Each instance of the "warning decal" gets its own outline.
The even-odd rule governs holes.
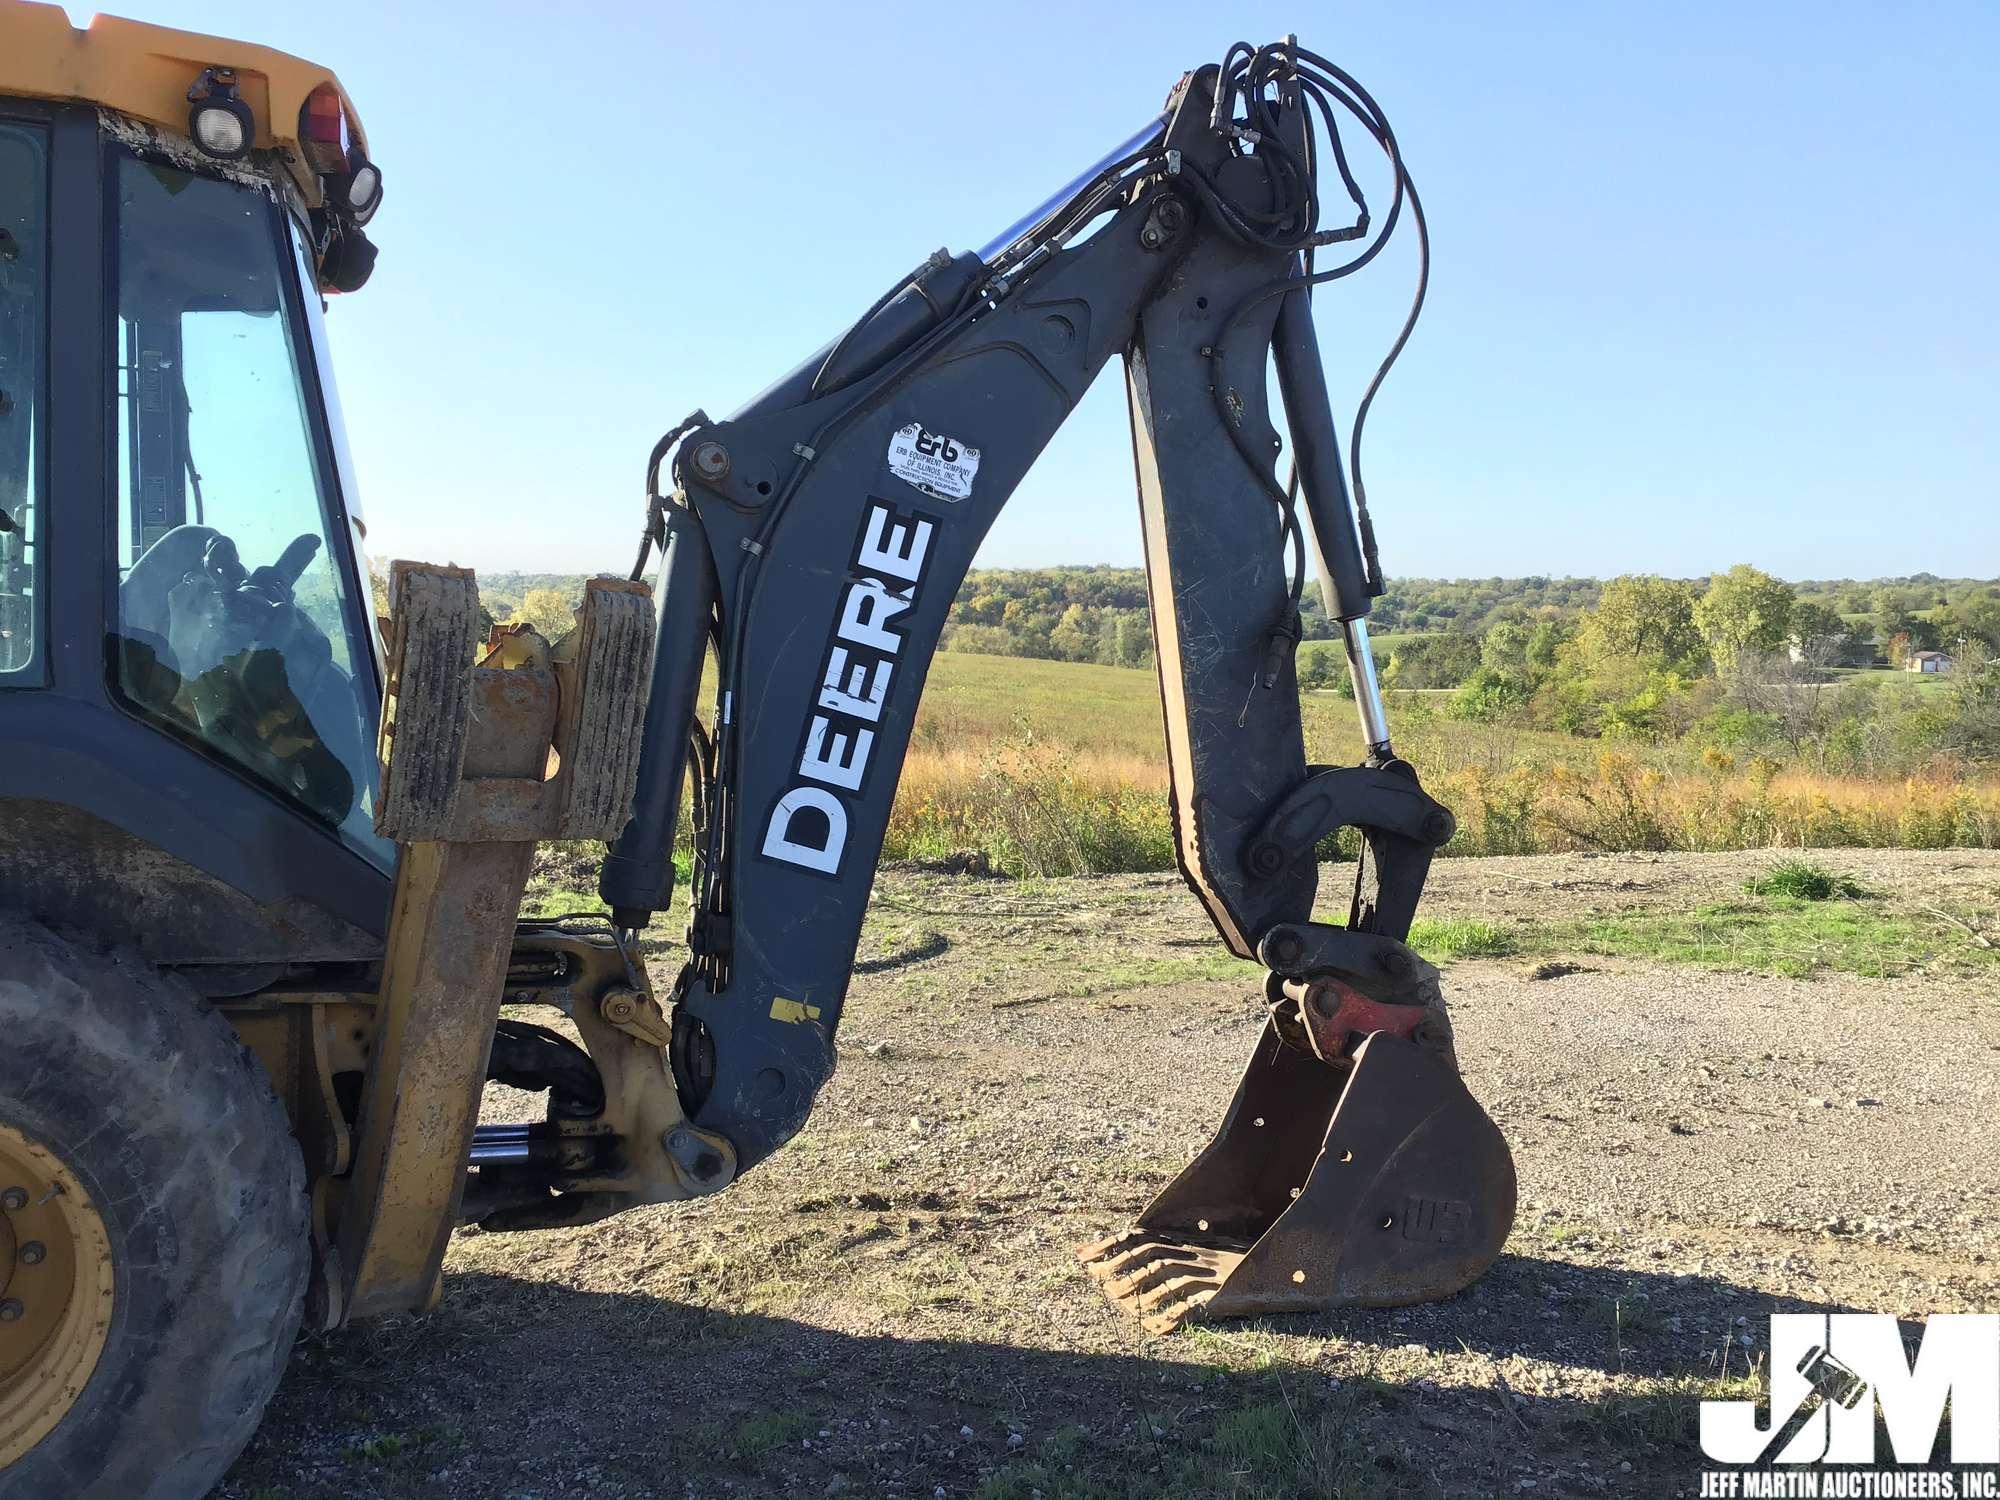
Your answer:
[[[913,422],[893,433],[888,450],[888,463],[892,472],[924,493],[950,500],[968,499],[980,460],[980,452]]]

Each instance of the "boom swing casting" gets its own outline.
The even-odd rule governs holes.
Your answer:
[[[1113,353],[1125,360],[1181,870],[1232,952],[1265,965],[1270,1018],[1218,1136],[1124,1234],[1084,1253],[1113,1296],[1162,1328],[1189,1316],[1422,1300],[1461,1289],[1497,1255],[1514,1214],[1514,1170],[1501,1134],[1460,1082],[1436,972],[1404,944],[1431,858],[1454,824],[1393,750],[1365,621],[1383,583],[1361,470],[1362,433],[1375,394],[1420,314],[1429,268],[1423,208],[1383,110],[1349,73],[1291,43],[1242,45],[1178,84],[1163,113],[977,254],[936,253],[835,340],[725,422],[697,412],[661,439],[647,462],[647,522],[634,579],[661,549],[657,642],[634,814],[600,873],[620,948],[670,902],[680,793],[691,784],[692,906],[687,958],[670,998],[672,1079],[688,1121],[677,1160],[698,1148],[717,1188],[796,1134],[827,1076],[862,919],[926,670],[957,587],[988,527],[1030,464]],[[1374,261],[1407,213],[1418,232],[1419,278],[1409,314],[1355,414],[1343,464],[1313,326],[1312,291]],[[1359,767],[1306,764],[1293,662],[1308,557],[1343,632],[1368,754]],[[1312,921],[1319,842],[1352,827],[1364,850],[1345,927]],[[1341,118],[1354,120],[1387,157],[1394,190],[1378,226],[1347,160]],[[1274,360],[1294,452],[1283,484],[1265,392],[1266,358]],[[1353,218],[1323,229],[1322,168],[1330,161]],[[707,723],[696,708],[709,652],[719,683]]]

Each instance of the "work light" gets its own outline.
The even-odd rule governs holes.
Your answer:
[[[366,225],[379,207],[382,196],[382,179],[379,167],[363,159],[346,178],[344,189],[345,201],[357,225]]]
[[[237,95],[234,70],[222,68],[205,69],[188,92],[189,110],[189,134],[203,153],[218,159],[231,160],[246,157],[255,141],[255,121],[250,107]]]

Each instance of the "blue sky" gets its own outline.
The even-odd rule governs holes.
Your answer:
[[[1151,113],[1183,70],[1289,30],[1357,75],[1388,109],[1431,215],[1436,263],[1430,308],[1370,421],[1366,466],[1389,572],[1431,576],[1704,571],[1748,560],[1790,577],[2000,574],[2000,97],[2000,6],[1968,4],[1275,5],[1022,3],[1007,8],[862,4],[314,5],[106,0],[126,15],[275,44],[332,65],[354,95],[387,183],[374,282],[331,310],[337,367],[376,552],[499,568],[598,571],[625,567],[637,533],[641,471],[652,439],[696,405],[722,416],[837,330],[933,247],[974,248]],[[1114,366],[1024,482],[981,555],[989,565],[1139,560],[1122,388]],[[1413,270],[1407,242],[1316,304],[1337,406],[1352,404],[1399,321]]]

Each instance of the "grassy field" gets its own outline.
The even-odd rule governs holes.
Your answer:
[[[2000,955],[1987,931],[1995,918],[1992,900],[1954,912],[1920,900],[1895,900],[1811,860],[1788,859],[1735,888],[1713,888],[1705,901],[1662,908],[1573,914],[1510,924],[1470,915],[1418,918],[1409,942],[1434,963],[1460,958],[1525,957],[1559,961],[1545,972],[1552,978],[1579,971],[1568,959],[1578,955],[1618,957],[1723,970],[1800,977],[1835,972],[1887,979],[1913,973],[1991,974]],[[1321,920],[1341,921],[1341,913],[1321,913]]]
[[[1147,784],[1166,786],[1159,683],[1154,671],[945,651],[934,658],[913,741],[912,752],[955,753],[1003,740],[1032,738],[1091,757],[1134,758],[1133,776],[1150,778]],[[1361,747],[1353,701],[1324,691],[1305,694],[1302,702],[1309,758],[1353,759]],[[1473,725],[1465,741],[1513,740],[1517,733]],[[1521,732],[1550,751],[1580,744],[1567,736]],[[1430,696],[1422,690],[1390,694],[1392,703]],[[1341,649],[1335,642],[1308,642],[1306,647]]]
[[[1717,850],[1770,847],[2000,847],[2000,774],[1948,768],[1923,776],[1880,778],[1824,775],[1753,758],[1703,757],[1690,747],[1622,745],[1553,733],[1448,720],[1415,710],[1425,695],[1391,695],[1404,709],[1397,747],[1460,820],[1449,854],[1523,854],[1580,850]],[[966,653],[940,653],[932,670],[885,853],[888,858],[936,859],[978,849],[1009,873],[1035,875],[1168,869],[1173,863],[1157,680],[1152,672]],[[1308,760],[1352,763],[1362,750],[1352,702],[1322,691],[1303,700]]]
[[[1949,675],[1914,673],[1888,667],[1836,668],[1827,668],[1827,675],[1836,682],[1864,681],[1880,685],[1910,684],[1925,692],[1942,690],[1949,682]]]
[[[1038,732],[1100,755],[1129,755],[1157,761],[1162,753],[1162,725],[1158,679],[1151,670],[942,651],[934,659],[918,718],[912,751],[948,752],[999,739]]]
[[[1649,747],[1447,719],[1421,709],[1430,693],[1391,693],[1397,748],[1459,821],[1446,855],[1519,855],[1584,851],[1710,852],[1768,848],[2000,848],[2000,771],[1944,768],[1925,775],[1883,778],[1826,775],[1754,758],[1742,762],[1677,745]],[[1153,671],[943,651],[934,660],[884,847],[886,860],[953,861],[977,852],[1001,873],[1030,877],[1171,870],[1175,864],[1158,683]],[[529,889],[529,910],[543,913],[594,905],[596,850],[551,845]],[[1318,691],[1302,701],[1308,761],[1354,764],[1363,751],[1352,701]],[[1645,941],[1704,943],[1704,932],[1757,925],[1739,911],[1703,912],[1704,929]]]

